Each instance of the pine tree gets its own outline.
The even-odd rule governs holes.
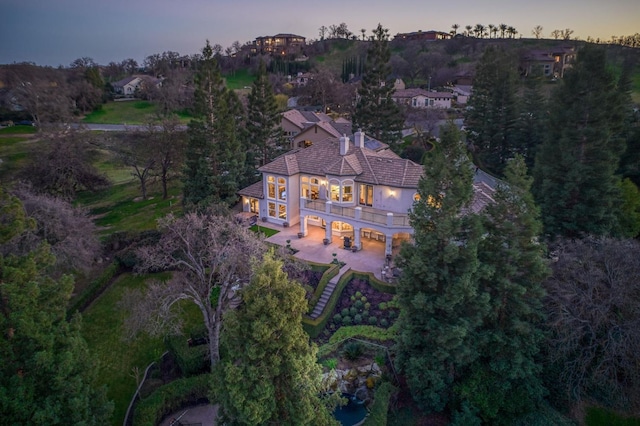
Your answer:
[[[394,90],[394,82],[391,76],[392,69],[390,63],[391,53],[388,44],[388,30],[383,28],[380,23],[374,31],[374,35],[367,53],[364,73],[362,79],[361,86],[358,90],[358,98],[353,119],[353,129],[361,129],[366,133],[394,148],[401,139],[401,132],[404,121],[401,110],[392,98]]]
[[[542,283],[549,273],[543,258],[544,246],[537,241],[542,228],[538,210],[529,191],[531,183],[522,157],[518,156],[507,164],[505,171],[507,184],[500,185],[494,196],[495,203],[486,207],[484,218],[484,236],[479,247],[479,259],[487,273],[480,281],[480,291],[490,295],[490,307],[479,330],[478,358],[471,367],[468,375],[455,387],[458,400],[466,401],[478,410],[478,414],[486,424],[513,424],[514,419],[534,409],[544,396],[545,391],[540,378],[541,367],[537,360],[540,345],[543,340],[542,323],[543,317],[542,298],[544,294]]]
[[[547,105],[546,100],[542,92],[542,81],[540,76],[534,74],[530,74],[525,81],[523,95],[520,99],[519,105],[517,109],[518,113],[515,124],[513,142],[513,155],[519,154],[524,157],[525,163],[529,171],[533,168],[535,160],[535,154],[537,150],[543,143],[547,128],[547,122],[546,109]]]
[[[79,315],[67,322],[65,309],[73,289],[72,279],[67,275],[56,281],[47,275],[47,270],[55,261],[47,245],[42,245],[24,257],[7,254],[3,246],[26,231],[33,223],[26,219],[22,206],[16,198],[9,196],[0,189],[0,409],[3,424],[66,425],[70,424],[101,425],[108,424],[113,405],[106,400],[106,390],[94,387],[96,368],[89,355],[86,343],[80,334],[81,322]]]
[[[620,205],[619,179],[615,174],[625,148],[624,137],[624,120],[627,115],[625,107],[627,97],[615,76],[607,66],[604,50],[598,47],[586,46],[578,52],[576,64],[565,76],[552,95],[547,136],[536,158],[534,194],[541,209],[545,232],[552,235],[578,236],[588,233],[599,235],[609,234],[616,226],[617,210]]]
[[[481,271],[477,252],[482,232],[479,218],[473,214],[461,215],[461,211],[469,206],[472,196],[473,171],[455,124],[449,122],[441,131],[441,143],[424,156],[424,176],[420,181],[418,189],[420,200],[415,203],[410,217],[414,232],[415,245],[402,247],[398,262],[403,271],[398,288],[401,309],[399,330],[397,365],[405,375],[414,399],[421,408],[427,411],[442,411],[452,396],[452,386],[469,365],[475,361],[478,355],[477,331],[488,308],[489,296],[480,292],[478,279]]]
[[[195,117],[189,124],[188,133],[189,137],[185,157],[185,169],[183,175],[183,203],[188,207],[202,207],[215,202],[229,202],[234,200],[242,174],[244,157],[236,126],[237,120],[235,116],[239,102],[234,94],[226,89],[220,71],[219,65],[208,40],[202,51],[202,60],[195,78]]]
[[[272,251],[266,255],[249,285],[241,291],[242,303],[239,308],[226,314],[222,334],[222,345],[225,350],[223,358],[213,371],[213,399],[220,403],[220,410],[226,424],[258,425],[267,424],[290,425],[331,425],[336,424],[320,396],[321,388],[321,370],[316,361],[316,347],[312,345],[302,327],[302,316],[307,310],[304,288],[288,279],[281,261],[275,259]]]
[[[269,81],[264,62],[261,61],[256,79],[253,84],[251,93],[249,94],[248,102],[247,126],[249,142],[252,146],[252,151],[255,151],[254,157],[258,160],[257,166],[261,166],[266,164],[273,160],[276,156],[282,154],[285,148],[286,141],[284,137],[283,131],[280,125],[281,117],[278,111],[273,89]]]
[[[469,100],[465,120],[469,142],[476,151],[479,163],[494,173],[501,174],[508,159],[513,157],[514,141],[514,130],[517,114],[515,95],[516,91],[516,63],[514,57],[502,49],[489,47],[484,53],[478,65],[474,81],[473,92]]]

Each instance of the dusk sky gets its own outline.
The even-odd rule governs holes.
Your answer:
[[[460,0],[455,2],[426,0],[326,0],[322,1],[192,0],[0,0],[0,64],[28,61],[41,65],[66,66],[79,57],[90,57],[100,64],[132,58],[141,63],[148,55],[170,51],[188,54],[198,53],[207,40],[228,48],[236,39],[243,44],[259,36],[291,33],[317,40],[319,27],[345,22],[350,31],[359,35],[361,28],[367,29],[367,34],[380,23],[393,35],[399,32],[436,30],[449,32],[452,24],[459,24],[462,30],[466,25],[506,24],[516,28],[519,37],[532,37],[531,32],[536,25],[543,26],[543,37],[549,37],[552,30],[569,28],[574,30],[574,35],[584,40],[589,36],[609,40],[612,35],[630,35],[640,32],[640,0],[544,0],[530,1],[508,0]]]

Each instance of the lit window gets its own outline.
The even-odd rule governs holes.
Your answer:
[[[373,204],[373,187],[374,186],[370,185],[361,184],[359,188],[359,204],[367,206],[372,206]]]
[[[285,179],[283,178],[278,178],[278,199],[281,200],[286,200],[286,190]]]
[[[275,199],[276,195],[275,178],[272,176],[268,176],[267,179],[267,197],[273,199]]]
[[[287,220],[287,213],[286,204],[278,204],[278,218],[282,220]]]
[[[275,218],[276,216],[276,203],[272,202],[269,202],[268,205],[268,215]]]
[[[421,198],[420,195],[421,194],[415,193],[413,197],[414,202],[416,202],[420,201]]]
[[[330,197],[331,201],[334,201],[339,202],[340,200],[340,186],[338,182],[333,180],[331,181],[330,182]]]

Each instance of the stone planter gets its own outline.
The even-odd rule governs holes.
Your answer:
[[[283,225],[284,229],[285,228],[289,227],[289,223],[288,222],[284,222]]]
[[[263,217],[261,218],[262,222],[267,222],[267,217]]]
[[[305,235],[301,232],[297,232],[299,233],[297,235],[299,239],[303,238],[304,236]]]
[[[329,239],[325,238],[324,240],[323,238],[323,243],[324,245],[328,245],[329,243]]]
[[[356,247],[355,245],[351,247],[351,249],[353,253],[357,252],[358,249],[357,246]]]

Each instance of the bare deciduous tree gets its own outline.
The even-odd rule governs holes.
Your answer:
[[[43,241],[49,244],[52,253],[56,259],[55,265],[57,272],[86,271],[93,265],[100,250],[100,245],[97,235],[97,228],[84,209],[73,206],[62,199],[42,194],[35,194],[24,186],[15,189],[15,194],[21,201],[27,216],[35,220],[35,227],[32,232],[25,233],[20,241],[16,241],[16,245],[9,249],[14,254],[25,254],[36,249]]]
[[[640,408],[640,369],[637,362],[637,355],[640,351],[640,287],[638,280],[640,273],[640,243],[634,240],[596,239],[562,241],[556,249],[558,259],[553,265],[553,276],[546,282],[548,322],[552,332],[550,353],[552,360],[562,366],[562,382],[566,384],[568,393],[578,400],[596,390],[604,391],[619,403],[636,409]]]
[[[90,133],[71,129],[49,133],[43,136],[32,156],[32,160],[21,173],[21,177],[32,184],[32,188],[37,192],[49,194],[66,199],[72,199],[78,190],[85,189],[92,191],[106,186],[110,183],[107,178],[98,171],[92,164],[94,154],[94,150],[92,145],[93,137]]]
[[[251,231],[239,225],[231,218],[210,212],[204,213],[190,213],[180,219],[170,215],[158,222],[163,235],[157,244],[139,249],[137,254],[142,261],[136,271],[143,272],[164,270],[173,271],[172,278],[165,282],[155,282],[147,290],[143,298],[131,308],[130,331],[135,332],[144,330],[158,336],[167,331],[167,327],[177,327],[174,304],[181,300],[187,300],[197,305],[202,314],[207,331],[210,362],[212,367],[219,359],[219,339],[223,313],[237,304],[237,293],[251,278],[254,259],[260,259],[265,250],[264,246]]]

